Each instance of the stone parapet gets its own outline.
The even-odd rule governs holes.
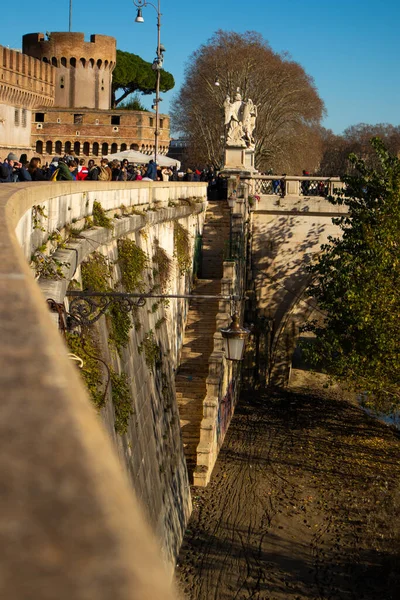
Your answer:
[[[27,228],[34,206],[51,206],[54,211],[48,213],[49,227],[80,215],[85,209],[87,194],[91,193],[111,208],[126,204],[132,193],[139,199],[149,199],[156,184],[67,183],[3,184],[0,189],[0,246],[2,258],[0,273],[0,382],[2,393],[0,428],[2,491],[0,498],[0,556],[3,572],[0,582],[0,597],[24,600],[29,596],[46,600],[87,600],[131,600],[176,599],[156,544],[111,443],[90,403],[76,368],[67,357],[66,349],[46,307],[43,297],[26,260],[31,248]],[[170,189],[171,198],[180,198],[183,188],[176,184],[159,184]],[[200,196],[205,194],[205,185],[191,183],[187,193]],[[69,204],[74,196],[81,196],[80,202]],[[39,238],[45,232],[37,228]]]
[[[40,106],[48,107],[54,104],[55,83],[56,69],[49,64],[44,63],[32,57],[15,50],[0,46],[0,103],[9,104],[13,106],[31,109]]]

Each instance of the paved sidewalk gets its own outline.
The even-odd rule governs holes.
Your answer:
[[[216,465],[211,482],[206,489],[193,488],[195,506],[178,561],[177,574],[185,598],[197,600],[393,600],[400,597],[399,553],[400,459],[400,443],[398,433],[365,415],[359,408],[339,397],[299,389],[263,395],[245,394],[240,401]]]

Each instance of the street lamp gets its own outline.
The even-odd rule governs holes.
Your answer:
[[[160,0],[158,0],[157,6],[151,2],[144,0],[133,0],[134,5],[138,8],[135,23],[143,23],[144,19],[142,13],[142,8],[150,5],[157,11],[157,42],[156,57],[152,64],[152,68],[156,73],[156,96],[151,107],[155,109],[155,117],[156,123],[154,137],[155,135],[155,141],[154,158],[156,165],[157,163],[159,128],[159,102],[161,101],[160,94],[160,81],[161,71],[163,64],[164,57],[163,56],[165,49],[160,40],[161,17],[160,6]]]
[[[243,360],[245,346],[246,340],[250,332],[250,330],[240,326],[237,312],[232,316],[232,321],[229,327],[230,328],[220,329],[220,331],[224,340],[224,346],[226,358],[231,361],[239,361]]]

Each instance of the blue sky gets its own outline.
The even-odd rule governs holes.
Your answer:
[[[162,23],[161,36],[165,48],[165,68],[174,74],[178,90],[182,81],[185,63],[190,54],[209,39],[216,30],[221,29],[243,32],[247,30],[259,31],[276,52],[287,52],[313,77],[320,95],[325,103],[328,115],[323,124],[339,134],[348,126],[362,122],[400,124],[400,82],[399,71],[400,49],[400,0],[273,0],[254,0],[247,2],[236,0],[204,0],[196,4],[186,0],[161,0]],[[144,24],[133,23],[137,12],[131,0],[119,0],[115,3],[98,0],[73,1],[73,31],[83,31],[88,37],[92,32],[116,36],[118,48],[138,54],[150,62],[155,56],[156,38],[156,12],[149,6],[143,9]],[[21,0],[16,8],[3,10],[0,29],[0,45],[21,48],[21,38],[24,33],[68,30],[69,0],[60,0],[56,3],[33,6],[26,0]],[[161,111],[167,112],[174,90],[164,95]],[[147,98],[144,103],[149,107],[152,99]]]

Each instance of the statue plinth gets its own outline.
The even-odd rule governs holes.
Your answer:
[[[222,171],[227,173],[236,174],[241,173],[252,174],[257,172],[254,166],[254,150],[244,147],[234,146],[229,146],[225,148],[225,153],[224,166]]]

